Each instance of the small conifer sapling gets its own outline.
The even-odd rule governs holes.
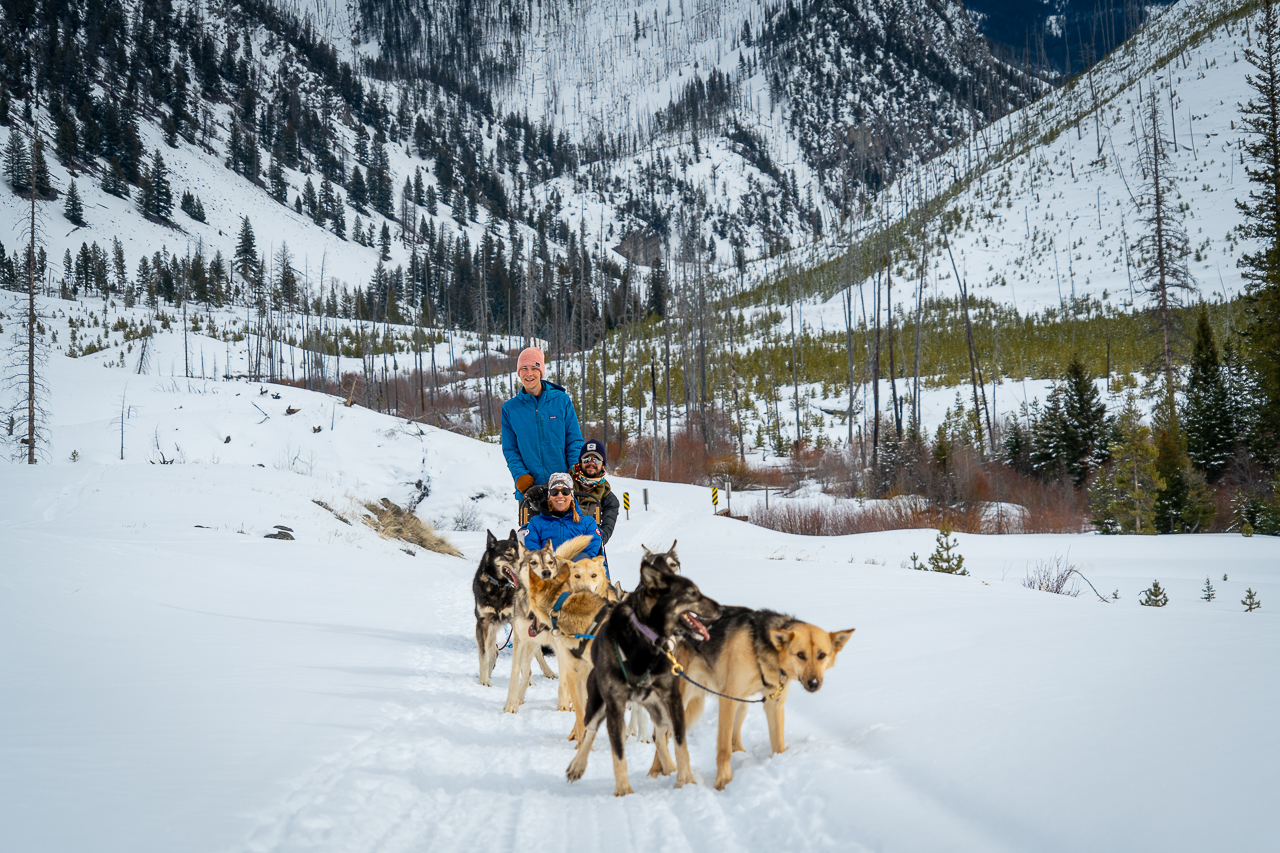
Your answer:
[[[1215,590],[1211,583],[1211,579],[1207,577],[1203,590],[1202,599],[1206,601],[1212,601],[1215,597]]]
[[[1166,593],[1161,587],[1157,579],[1155,580],[1150,588],[1144,591],[1139,599],[1139,603],[1144,606],[1159,607],[1165,606],[1168,602],[1168,598]]]
[[[1255,592],[1249,587],[1246,592],[1246,597],[1241,602],[1245,607],[1245,612],[1251,612],[1261,607],[1261,603]]]
[[[964,559],[956,550],[958,542],[950,537],[953,531],[950,525],[945,522],[940,526],[936,541],[936,547],[934,552],[928,559],[929,568],[933,571],[968,576],[968,571],[963,567]]]

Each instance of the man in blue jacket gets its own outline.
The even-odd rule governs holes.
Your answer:
[[[575,408],[565,388],[545,380],[545,362],[541,349],[530,347],[522,351],[518,359],[517,371],[522,387],[518,394],[503,404],[501,412],[501,434],[503,453],[516,487],[516,499],[522,499],[526,490],[534,484],[547,483],[552,473],[569,473],[577,460],[584,442]]]

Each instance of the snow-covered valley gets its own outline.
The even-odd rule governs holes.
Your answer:
[[[707,488],[619,479],[613,485],[633,498],[608,551],[614,575],[632,587],[642,547],[677,545],[687,575],[720,602],[785,610],[830,630],[858,629],[818,693],[791,695],[787,753],[770,757],[762,713],[751,711],[730,787],[713,791],[714,721],[710,713],[689,733],[698,786],[644,778],[653,747],[628,742],[635,796],[616,801],[603,738],[581,783],[566,783],[571,715],[555,712],[555,683],[537,677],[518,715],[501,713],[510,658],[504,651],[491,689],[477,685],[470,579],[484,544],[484,530],[450,531],[451,520],[468,515],[501,535],[514,523],[508,478],[498,447],[370,412],[303,389],[133,373],[58,355],[48,365],[52,465],[0,467],[0,849],[31,851],[492,850],[524,847],[697,850],[1271,850],[1278,836],[1268,820],[1280,743],[1271,719],[1280,687],[1280,540],[1262,536],[957,536],[969,578],[908,570],[902,564],[933,549],[934,530],[807,539],[712,515]],[[382,539],[360,522],[359,503],[417,496],[419,479],[430,486],[417,514],[438,521],[465,557],[447,557]],[[1102,603],[1086,586],[1076,599],[1022,588],[1027,570],[1058,555],[1070,560],[1110,602]],[[1166,608],[1140,607],[1137,599],[1155,578],[1170,594]],[[179,337],[159,336],[155,364],[182,361]],[[1242,612],[1246,587],[1259,594],[1262,610]],[[279,524],[293,529],[294,542],[263,538]],[[119,460],[121,396],[125,396],[125,460]],[[1199,598],[1207,578],[1218,592],[1213,602]]]

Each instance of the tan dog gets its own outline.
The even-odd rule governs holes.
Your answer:
[[[592,537],[580,536],[567,541],[553,552],[558,566],[554,575],[545,578],[536,572],[529,572],[526,579],[531,613],[540,623],[551,627],[550,639],[555,649],[561,678],[561,710],[574,710],[575,723],[568,739],[579,740],[583,730],[583,710],[586,704],[586,678],[591,668],[590,648],[592,635],[609,604],[607,598],[595,591],[607,592],[608,584],[603,569],[603,558],[593,558],[576,562],[571,559],[590,543]]]
[[[724,606],[719,619],[709,626],[710,639],[693,647],[684,643],[677,655],[691,680],[720,693],[745,700],[764,693],[764,707],[773,754],[785,751],[784,725],[786,700],[791,682],[798,682],[810,693],[821,688],[824,676],[846,644],[855,629],[830,633],[818,627],[772,611]],[[749,704],[721,698],[719,702],[716,788],[722,790],[732,778],[731,751],[745,751],[740,734]],[[701,713],[708,693],[682,679],[688,725],[692,726]]]
[[[560,567],[551,548],[532,551],[520,546],[517,564],[517,588],[511,618],[513,646],[512,668],[508,696],[503,711],[515,714],[523,701],[532,677],[532,663],[535,657],[545,678],[557,678],[556,673],[548,666],[543,653],[543,646],[551,643],[549,626],[536,620],[529,608],[528,579],[531,574],[545,579],[553,576]],[[559,689],[563,702],[568,700],[562,682]]]

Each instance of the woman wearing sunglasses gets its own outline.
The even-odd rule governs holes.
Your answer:
[[[544,547],[549,540],[554,548],[576,536],[589,535],[593,537],[589,546],[578,555],[578,559],[599,556],[602,546],[602,541],[594,517],[581,513],[574,497],[572,477],[567,473],[556,473],[551,475],[548,481],[547,513],[536,515],[530,519],[524,533],[524,543],[527,548],[534,549]]]

